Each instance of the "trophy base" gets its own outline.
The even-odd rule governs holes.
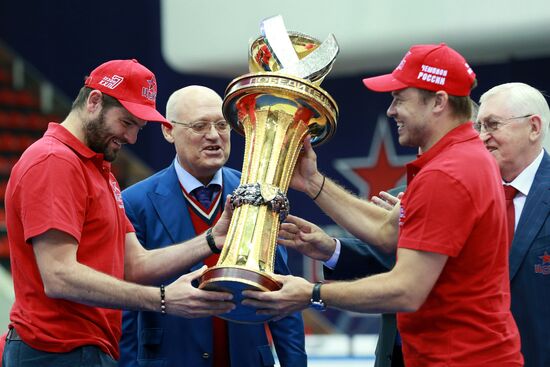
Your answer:
[[[243,300],[242,291],[246,290],[265,291],[275,291],[281,289],[281,285],[274,279],[267,274],[242,267],[232,266],[216,266],[206,270],[200,280],[199,288],[214,291],[223,291],[233,294],[233,298],[236,308],[229,312],[216,316],[223,319],[240,323],[260,323],[268,321],[275,316],[269,315],[256,315],[257,309],[253,307],[242,305],[241,301]]]

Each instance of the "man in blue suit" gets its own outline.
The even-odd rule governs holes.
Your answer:
[[[525,362],[525,367],[550,367],[550,177],[550,157],[542,147],[550,119],[550,109],[544,97],[537,89],[522,83],[508,83],[494,87],[481,96],[479,114],[475,126],[487,148],[498,162],[504,185],[509,185],[516,189],[517,193],[513,199],[515,231],[511,245],[510,256],[511,308],[521,336],[521,347]]]
[[[238,186],[240,181],[240,172],[224,166],[230,154],[230,127],[223,119],[221,97],[210,89],[199,86],[190,86],[174,92],[167,102],[167,118],[172,124],[173,128],[163,128],[163,133],[167,141],[175,145],[176,157],[170,166],[145,180],[130,187],[122,193],[128,215],[143,246],[149,249],[159,248],[194,237],[204,231],[215,223],[223,207],[224,198]],[[211,367],[224,366],[242,367],[251,366],[274,366],[274,359],[264,324],[239,324],[212,317],[192,319],[174,317],[146,312],[134,312],[126,311],[123,318],[123,335],[120,342],[121,356],[119,366]],[[307,366],[307,358],[305,353],[303,320],[298,312],[279,320],[268,323],[281,366]],[[279,274],[290,274],[286,264],[287,250],[280,246],[276,253],[275,269]],[[206,264],[210,266],[217,262],[214,255],[196,264],[190,271]]]

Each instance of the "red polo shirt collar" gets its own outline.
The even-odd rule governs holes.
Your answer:
[[[473,139],[479,139],[479,134],[473,129],[472,122],[466,122],[458,126],[450,131],[427,151],[419,155],[417,159],[411,162],[406,165],[407,175],[407,183],[410,184],[412,180],[421,169],[448,147],[454,144]]]
[[[101,153],[97,153],[92,150],[87,146],[68,130],[59,123],[50,122],[48,125],[48,128],[44,136],[50,136],[58,140],[70,148],[81,157],[92,160],[98,165],[110,168],[110,163],[105,161],[104,160],[104,155]]]

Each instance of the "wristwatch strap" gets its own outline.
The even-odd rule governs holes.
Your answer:
[[[216,254],[220,254],[221,252],[221,250],[216,246],[212,233],[212,228],[209,228],[206,232],[206,238],[208,245],[213,253]]]
[[[321,298],[320,290],[323,283],[322,282],[318,282],[314,284],[310,301],[310,307],[311,307],[319,311],[323,311],[326,309],[326,305],[324,301]]]

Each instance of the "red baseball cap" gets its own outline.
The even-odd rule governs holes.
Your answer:
[[[160,122],[170,128],[173,126],[156,110],[156,105],[157,85],[155,76],[151,71],[134,59],[130,60],[114,60],[106,62],[95,68],[85,82],[85,86],[98,90],[116,99],[133,115],[141,120]]]
[[[410,87],[434,91],[446,91],[449,95],[460,96],[468,96],[475,80],[475,74],[462,55],[442,42],[438,45],[413,45],[406,54],[393,72],[389,74],[363,79],[365,86],[373,91],[382,92],[388,92],[403,89]]]

